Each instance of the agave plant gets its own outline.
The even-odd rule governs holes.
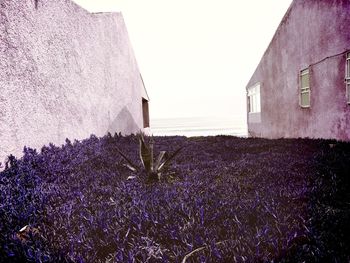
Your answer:
[[[147,181],[152,182],[161,180],[161,174],[164,169],[170,165],[171,160],[175,158],[183,147],[178,148],[175,152],[170,155],[167,155],[166,151],[160,151],[158,158],[154,161],[153,146],[154,144],[153,137],[151,137],[148,145],[145,141],[144,135],[141,132],[139,135],[139,153],[142,166],[147,177]],[[139,173],[140,169],[119,149],[117,147],[117,150],[122,157],[127,161],[126,167],[130,169],[133,173]],[[132,179],[137,176],[131,176],[133,177],[128,177],[128,179]]]

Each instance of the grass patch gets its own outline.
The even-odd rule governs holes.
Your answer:
[[[145,184],[143,180],[125,180],[132,175],[117,149],[123,150],[134,164],[139,162],[138,140],[136,136],[108,136],[100,138],[94,136],[82,141],[67,142],[59,148],[51,144],[40,151],[26,148],[22,159],[10,158],[6,170],[0,173],[0,262],[184,262],[303,262],[348,262],[350,258],[350,224],[350,144],[325,140],[291,139],[270,140],[264,139],[247,139],[225,136],[188,138],[182,137],[155,137],[155,155],[162,151],[173,152],[180,147],[184,147],[169,168],[170,174],[157,184]]]

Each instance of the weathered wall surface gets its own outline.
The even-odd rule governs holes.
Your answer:
[[[350,50],[350,0],[330,0],[326,1],[304,0],[295,0],[280,25],[275,35],[247,86],[251,86],[258,82],[261,82],[261,123],[248,123],[248,129],[251,136],[272,138],[291,137],[332,138],[343,140],[350,140],[350,106],[346,101],[346,87],[344,82],[345,72],[345,52]],[[311,108],[303,108],[299,107],[299,72],[310,65]]]
[[[10,153],[20,155],[24,145],[38,148],[50,142],[60,145],[66,139],[81,139],[93,134],[101,136],[109,132],[135,133],[143,127],[142,112],[142,103],[143,85],[130,43],[122,15],[118,13],[91,14],[69,0],[1,0],[0,5],[0,161]]]

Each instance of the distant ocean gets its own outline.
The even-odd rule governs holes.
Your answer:
[[[245,120],[245,118],[241,117],[193,117],[191,118],[171,118],[155,119],[151,119],[151,133],[155,136],[169,136],[178,135],[190,137],[193,136],[204,136],[225,135],[229,135],[243,137],[247,137],[247,126]]]

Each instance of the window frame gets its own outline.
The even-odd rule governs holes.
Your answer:
[[[301,70],[299,74],[300,87],[299,90],[299,106],[306,109],[311,107],[311,96],[310,73],[310,69],[308,68],[304,68],[306,69]],[[303,94],[309,94],[309,104],[307,105],[302,105],[302,98]],[[308,75],[308,86],[304,87],[302,86],[303,84],[302,79],[304,75]]]
[[[261,86],[260,82],[258,82],[248,88],[247,90],[247,94],[248,112],[249,114],[260,113],[261,113]]]
[[[350,105],[350,52],[347,52],[346,55],[345,73],[345,77],[346,93],[346,100],[348,105]]]

